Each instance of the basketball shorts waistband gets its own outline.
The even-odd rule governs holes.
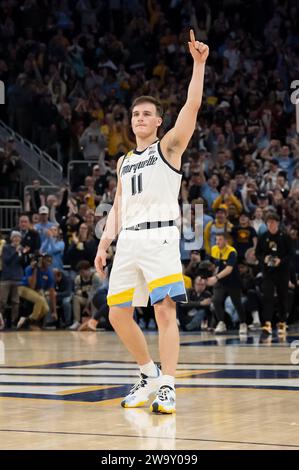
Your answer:
[[[174,220],[170,220],[168,221],[158,221],[146,222],[138,224],[137,224],[134,226],[124,228],[124,230],[136,230],[134,231],[142,230],[146,230],[154,228],[168,227],[176,225]]]

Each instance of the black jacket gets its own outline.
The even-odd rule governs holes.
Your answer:
[[[180,303],[180,306],[183,311],[188,311],[194,308],[201,309],[205,309],[207,310],[211,307],[208,305],[200,305],[201,302],[206,299],[211,299],[212,295],[210,291],[206,289],[203,292],[199,293],[194,290],[196,289],[188,289],[187,292],[188,303]]]
[[[83,246],[79,249],[77,245],[74,243],[71,244],[66,254],[66,263],[69,263],[73,271],[77,271],[77,266],[80,261],[85,260],[89,261],[92,266],[96,255],[98,243],[95,239],[91,239],[82,243]]]
[[[261,235],[258,239],[256,250],[256,258],[260,261],[262,269],[264,273],[274,273],[285,272],[290,270],[291,261],[294,254],[292,241],[288,234],[281,230],[278,230],[277,234],[272,234],[268,231]],[[266,265],[264,260],[267,255],[274,255],[278,257],[282,262],[276,267],[270,267]]]
[[[72,284],[71,280],[69,276],[63,272],[62,273],[62,277],[60,281],[59,282],[55,281],[55,286],[57,302],[60,302],[63,298],[71,296],[72,292]]]
[[[20,281],[24,274],[22,266],[22,256],[18,254],[15,247],[9,244],[3,246],[2,259],[3,266],[2,273],[2,281]]]
[[[27,253],[23,255],[23,263],[24,267],[27,267],[30,263],[31,257],[39,253],[39,251],[41,244],[39,233],[36,230],[30,229],[29,230],[25,232],[21,231],[22,236],[21,245],[24,247],[28,246],[31,250]],[[18,228],[15,230],[19,230]]]

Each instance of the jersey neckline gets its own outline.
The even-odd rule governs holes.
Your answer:
[[[159,143],[159,139],[158,139],[152,143],[147,147],[143,150],[142,151],[138,151],[136,148],[133,150],[133,154],[141,155],[143,153],[151,146],[157,143],[158,141]]]

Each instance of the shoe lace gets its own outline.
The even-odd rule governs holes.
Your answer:
[[[161,401],[165,401],[169,400],[169,393],[171,389],[169,388],[171,387],[161,387],[158,392],[158,399]]]
[[[147,382],[146,377],[144,374],[141,374],[139,381],[134,385],[130,391],[130,394],[132,394],[134,393],[141,388],[146,386]]]

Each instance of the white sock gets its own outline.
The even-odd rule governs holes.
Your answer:
[[[175,380],[174,376],[166,375],[161,376],[160,387],[167,385],[168,386],[174,389],[175,387]]]
[[[252,312],[253,322],[256,323],[260,323],[259,315],[258,311],[254,311]]]
[[[158,374],[157,367],[153,361],[151,360],[150,362],[141,366],[139,366],[140,368],[141,373],[144,374],[149,377],[158,377]]]

